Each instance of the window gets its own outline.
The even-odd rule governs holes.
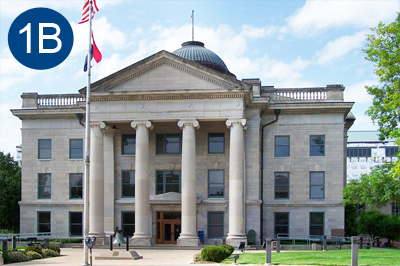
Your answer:
[[[135,231],[135,213],[133,212],[122,212],[121,215],[122,219],[121,224],[122,222],[121,226],[124,236],[133,236],[133,235]]]
[[[122,197],[125,198],[131,198],[135,197],[135,171],[133,170],[123,170],[122,173]]]
[[[276,237],[279,234],[284,234],[287,236],[289,233],[289,213],[287,212],[278,212],[274,213],[274,232]]]
[[[347,157],[371,157],[371,148],[361,147],[348,147],[347,150]]]
[[[385,147],[385,157],[397,157],[399,152],[398,149],[398,147]]]
[[[290,155],[290,136],[275,136],[275,157],[289,157]]]
[[[289,172],[276,172],[275,175],[275,199],[289,199]]]
[[[392,202],[392,215],[395,216],[395,215],[400,216],[400,203],[396,202]]]
[[[38,176],[38,199],[50,199],[51,197],[51,174],[39,173]]]
[[[83,234],[83,227],[82,212],[70,212],[69,215],[69,231],[71,236],[82,236]]]
[[[70,153],[69,158],[72,159],[83,159],[83,139],[70,139],[69,141],[70,149]]]
[[[175,192],[180,193],[181,188],[180,186],[181,172],[179,171],[156,171],[156,194],[163,194],[169,192]]]
[[[82,199],[82,194],[83,188],[82,183],[83,185],[83,174],[81,173],[74,174],[70,173],[69,175],[70,187],[70,199]]]
[[[225,151],[225,142],[224,133],[209,133],[208,136],[208,153],[211,154],[217,154],[224,153]]]
[[[224,212],[208,212],[208,225],[207,223],[208,231],[208,239],[214,239],[223,238],[224,236]]]
[[[223,170],[208,170],[208,197],[211,198],[224,198],[224,187],[225,171]]]
[[[321,135],[317,135],[313,136],[310,136],[310,156],[325,156],[325,136]]]
[[[182,150],[182,134],[178,133],[174,134],[157,134],[156,137],[156,153],[159,154],[180,154],[182,153],[181,148]]]
[[[38,142],[38,159],[51,159],[51,154],[52,140],[50,139],[39,139]]]
[[[49,212],[39,212],[37,213],[38,221],[38,233],[50,233],[51,231],[51,213]]]
[[[324,191],[326,190],[324,189],[325,183],[325,172],[310,172],[310,199],[324,199],[325,195]]]
[[[135,135],[133,134],[124,134],[122,135],[121,148],[121,153],[124,155],[134,155],[135,153],[136,144]]]
[[[310,236],[323,236],[324,234],[324,213],[322,212],[310,212]]]

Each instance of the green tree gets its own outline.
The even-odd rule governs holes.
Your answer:
[[[358,229],[357,226],[357,205],[353,204],[348,204],[350,205],[345,206],[345,236],[355,236],[359,235]]]
[[[390,240],[395,240],[400,238],[400,220],[399,216],[393,216],[388,214],[384,214],[379,211],[374,209],[367,211],[362,211],[358,219],[358,228],[361,233],[368,235],[375,239],[376,238],[382,238],[387,239],[390,244]]]
[[[383,218],[384,214],[383,214],[379,211],[372,209],[373,210],[366,211],[362,211],[358,219],[358,228],[359,232],[363,234],[368,235],[374,239],[377,238],[382,237],[381,235],[383,226],[382,225]]]
[[[374,65],[374,72],[379,78],[380,86],[366,86],[368,93],[373,96],[373,105],[365,112],[370,116],[374,123],[379,124],[380,136],[382,140],[388,137],[396,138],[400,146],[400,129],[399,125],[400,121],[400,13],[398,13],[396,20],[390,24],[386,25],[380,22],[377,27],[371,29],[373,33],[368,35],[366,48],[362,50],[366,53],[366,60],[371,61]],[[392,172],[400,176],[400,162],[396,162]]]
[[[21,197],[21,169],[17,162],[13,158],[10,154],[6,154],[6,155],[2,152],[0,152],[0,229],[6,229],[10,230],[19,231],[19,207],[18,202]]]
[[[400,13],[398,13],[397,19],[393,22],[387,25],[380,22],[377,27],[370,29],[375,33],[367,35],[367,41],[366,48],[363,50],[366,54],[366,59],[374,63],[374,72],[379,78],[380,86],[366,86],[368,93],[374,97],[372,106],[368,109],[367,114],[379,125],[382,139],[389,137],[400,138],[399,118],[400,112]]]
[[[343,195],[344,199],[343,201],[344,205],[363,205],[380,208],[392,201],[400,201],[400,179],[398,175],[391,172],[394,165],[388,163],[372,169],[371,173],[362,175],[360,179],[351,180],[343,190]]]

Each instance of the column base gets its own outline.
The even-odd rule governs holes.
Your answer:
[[[194,237],[188,238],[190,237],[187,237],[183,238],[178,238],[177,242],[177,246],[199,246],[200,242],[198,237]]]
[[[92,236],[96,237],[96,240],[95,245],[105,245],[105,238],[106,238],[104,233],[93,233],[89,232],[88,234],[91,238]]]
[[[247,239],[246,235],[237,235],[229,236],[229,233],[226,239],[226,244],[229,245],[233,246],[233,247],[237,248],[240,243],[241,242],[245,242],[246,247],[247,245]]]
[[[140,237],[134,235],[130,240],[130,245],[133,246],[151,246],[151,244],[152,240],[150,236],[146,237],[144,236],[138,236]]]

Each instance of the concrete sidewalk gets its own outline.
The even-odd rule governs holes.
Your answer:
[[[103,252],[108,250],[102,249],[93,249],[93,266],[102,265],[114,266],[125,265],[142,265],[146,266],[175,265],[190,265],[193,261],[193,255],[199,251],[196,250],[170,250],[148,249],[130,249],[137,252],[144,259],[134,260],[96,260],[96,256],[98,256]],[[53,258],[48,258],[19,263],[9,264],[12,265],[53,265],[76,266],[81,266],[83,263],[83,250],[74,248],[62,248],[61,251],[62,256]]]

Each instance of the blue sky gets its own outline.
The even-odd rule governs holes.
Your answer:
[[[364,86],[378,84],[378,80],[373,71],[373,65],[364,59],[365,36],[380,20],[386,24],[392,22],[400,11],[400,0],[340,0],[336,1],[266,0],[251,0],[175,1],[135,0],[113,1],[97,0],[100,11],[96,14],[93,24],[96,43],[103,55],[103,60],[93,68],[93,82],[151,55],[161,50],[172,52],[181,47],[182,43],[191,39],[191,30],[190,17],[193,9],[195,13],[195,40],[204,42],[206,47],[219,55],[238,79],[251,78],[260,78],[263,85],[272,85],[278,88],[305,87],[322,87],[328,84],[342,84],[346,87],[344,100],[355,102],[353,112],[357,118],[352,130],[370,130],[376,128],[365,114],[365,110],[371,105],[372,99],[366,92]],[[83,0],[32,0],[28,1],[8,0],[0,0],[0,150],[15,155],[15,147],[21,143],[21,121],[10,113],[9,109],[20,108],[22,102],[20,96],[23,92],[37,92],[41,94],[75,93],[86,85],[86,76],[82,70],[87,47],[87,24],[79,25]],[[47,70],[34,70],[24,67],[15,60],[9,50],[7,36],[12,22],[21,13],[34,7],[46,7],[54,9],[66,17],[74,31],[74,44],[72,52],[64,62],[55,68]]]

